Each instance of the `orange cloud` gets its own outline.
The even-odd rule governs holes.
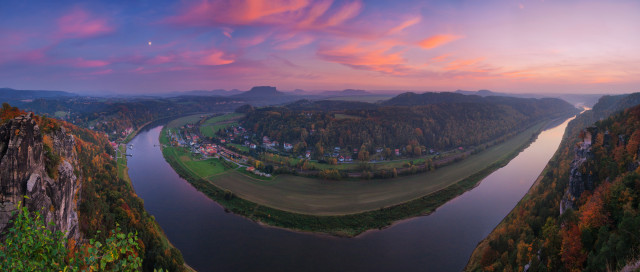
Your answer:
[[[462,36],[453,35],[449,34],[437,34],[439,35],[435,35],[423,40],[418,43],[422,48],[427,49],[432,49],[451,42],[456,40],[462,38]]]
[[[225,53],[221,51],[213,50],[210,52],[208,52],[204,54],[201,59],[198,63],[202,65],[206,65],[213,66],[229,64],[234,62],[235,60],[229,57],[230,56],[225,56]]]
[[[317,56],[326,61],[343,64],[356,69],[376,71],[389,74],[402,75],[407,73],[411,68],[406,65],[406,60],[400,56],[401,52],[390,53],[388,52],[390,48],[370,48],[359,46],[355,44],[350,44],[342,47],[332,48],[324,47],[317,51]]]
[[[457,60],[449,62],[447,66],[443,69],[446,70],[463,70],[471,66],[472,66],[485,59],[483,58],[475,58],[477,59]],[[483,70],[479,71],[482,72],[486,72]]]
[[[444,54],[439,56],[438,56],[431,59],[432,61],[437,62],[442,62],[444,61],[452,55],[450,54]]]

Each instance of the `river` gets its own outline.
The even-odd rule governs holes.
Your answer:
[[[238,215],[225,212],[222,207],[195,189],[186,181],[178,176],[164,159],[158,144],[158,137],[162,127],[156,126],[144,129],[130,142],[134,147],[128,160],[129,174],[137,195],[143,199],[147,211],[154,216],[170,240],[183,254],[186,263],[199,271],[459,271],[463,269],[478,242],[485,238],[525,194],[541,172],[558,147],[569,119],[561,124],[542,132],[534,142],[507,165],[488,176],[475,188],[451,200],[429,215],[405,220],[383,230],[370,231],[355,238],[340,238],[324,235],[300,233],[263,226]]]

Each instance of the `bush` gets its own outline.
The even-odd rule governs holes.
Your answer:
[[[22,207],[18,203],[17,217],[9,223],[13,225],[6,234],[6,239],[0,248],[0,271],[76,271],[83,269],[94,271],[136,271],[141,268],[142,260],[135,254],[135,250],[139,249],[137,235],[130,233],[126,235],[120,232],[119,227],[112,231],[104,243],[91,239],[86,251],[71,252],[65,245],[70,244],[73,249],[75,242],[68,241],[60,231],[53,232],[45,227],[43,217],[37,212],[31,214],[26,207]]]

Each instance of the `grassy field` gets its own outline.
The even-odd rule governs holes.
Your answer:
[[[245,152],[249,152],[249,147],[243,145],[237,144],[229,144],[229,145],[234,147],[240,150],[241,151]]]
[[[236,121],[244,116],[244,114],[238,113],[232,113],[223,115],[212,117],[206,120],[200,127],[200,131],[204,136],[211,137],[215,137],[215,134],[218,130],[226,128],[233,125],[238,125],[238,122]]]
[[[360,213],[393,206],[434,193],[460,181],[504,159],[530,141],[533,134],[540,130],[543,124],[539,124],[502,143],[454,164],[427,173],[383,180],[330,181],[289,175],[277,176],[273,181],[265,182],[257,182],[235,172],[229,172],[210,180],[215,185],[223,189],[231,191],[237,196],[262,205],[289,212],[313,215],[340,215]]]
[[[54,117],[59,119],[62,118],[66,118],[68,116],[68,112],[64,111],[57,111],[54,113]]]
[[[128,173],[127,160],[125,154],[127,150],[125,144],[121,144],[118,148],[119,152],[118,151],[119,156],[116,161],[117,162],[118,172],[117,170],[118,177],[123,179],[130,183],[131,183]]]
[[[236,120],[239,119],[245,115],[241,113],[229,113],[231,114],[227,114],[210,118],[207,120],[206,120],[204,124],[207,125],[211,124],[215,124],[227,121],[232,119]]]
[[[178,128],[190,123],[194,124],[198,122],[201,118],[201,116],[205,116],[208,114],[192,114],[194,115],[190,115],[186,116],[173,120],[167,124],[167,127],[172,128]]]

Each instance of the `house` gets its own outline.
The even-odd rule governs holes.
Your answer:
[[[255,146],[257,145],[252,143],[248,146],[252,149],[256,149],[257,146]]]
[[[306,151],[305,156],[308,160],[309,157],[310,159],[311,151]]]
[[[338,159],[339,162],[344,162],[345,160],[346,159],[342,156],[339,156]]]
[[[399,149],[395,149],[395,154],[396,156],[400,156],[400,150]]]
[[[340,147],[334,147],[334,151],[339,152],[340,151]]]
[[[380,147],[376,149],[376,153],[382,153],[383,152],[383,148],[380,148]]]
[[[255,168],[251,166],[249,167],[247,167],[246,170],[250,172],[256,171],[255,170]]]
[[[462,151],[465,149],[462,147],[458,147],[458,150]]]
[[[226,143],[226,140],[225,139],[221,139],[220,142],[222,143]]]
[[[284,143],[284,149],[288,151],[289,150],[293,149],[293,145],[289,143]]]
[[[353,160],[351,156],[346,156],[345,159],[346,162],[352,162]]]

